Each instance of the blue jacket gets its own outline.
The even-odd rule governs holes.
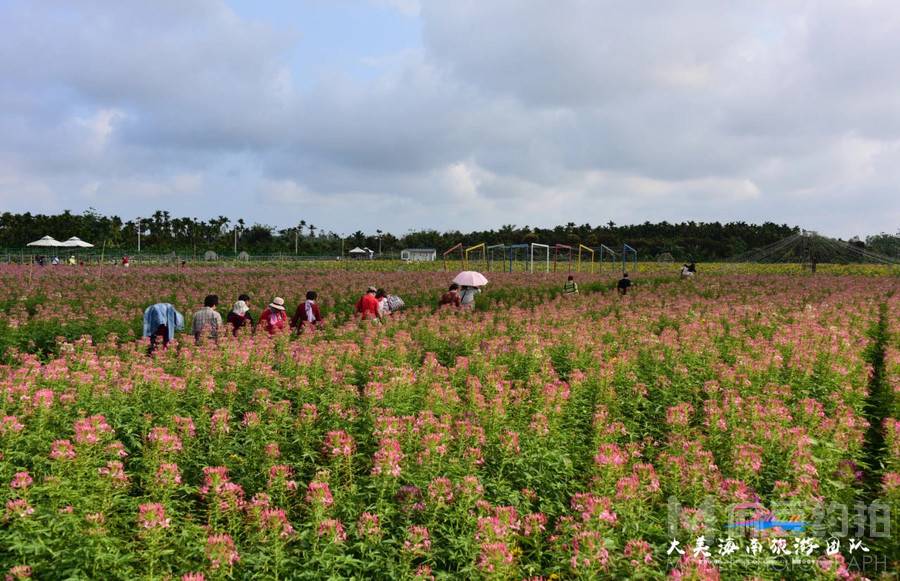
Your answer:
[[[168,303],[158,303],[148,307],[144,312],[143,327],[143,336],[148,337],[152,335],[160,325],[166,325],[168,330],[167,335],[167,340],[172,340],[176,330],[183,330],[184,326],[184,317],[176,310],[174,306]]]

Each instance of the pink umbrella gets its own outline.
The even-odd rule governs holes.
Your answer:
[[[489,283],[485,276],[478,272],[474,271],[462,271],[452,281],[462,286],[480,287]]]

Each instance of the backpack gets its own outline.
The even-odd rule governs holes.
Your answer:
[[[391,313],[396,312],[402,309],[406,305],[401,298],[395,295],[389,295],[386,299],[388,308]]]

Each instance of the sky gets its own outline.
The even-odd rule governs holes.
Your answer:
[[[159,209],[202,219],[222,215],[283,228],[306,222],[338,233],[496,228],[505,224],[538,226],[696,220],[786,223],[842,237],[900,230],[900,4],[893,0],[704,0],[627,2],[600,0],[208,0],[100,1],[0,0],[0,209],[20,212],[97,211],[132,219]]]

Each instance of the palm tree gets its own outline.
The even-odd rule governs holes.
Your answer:
[[[310,236],[313,237],[315,236],[315,232],[317,228],[315,225],[311,224],[310,223],[308,227],[310,231]]]

